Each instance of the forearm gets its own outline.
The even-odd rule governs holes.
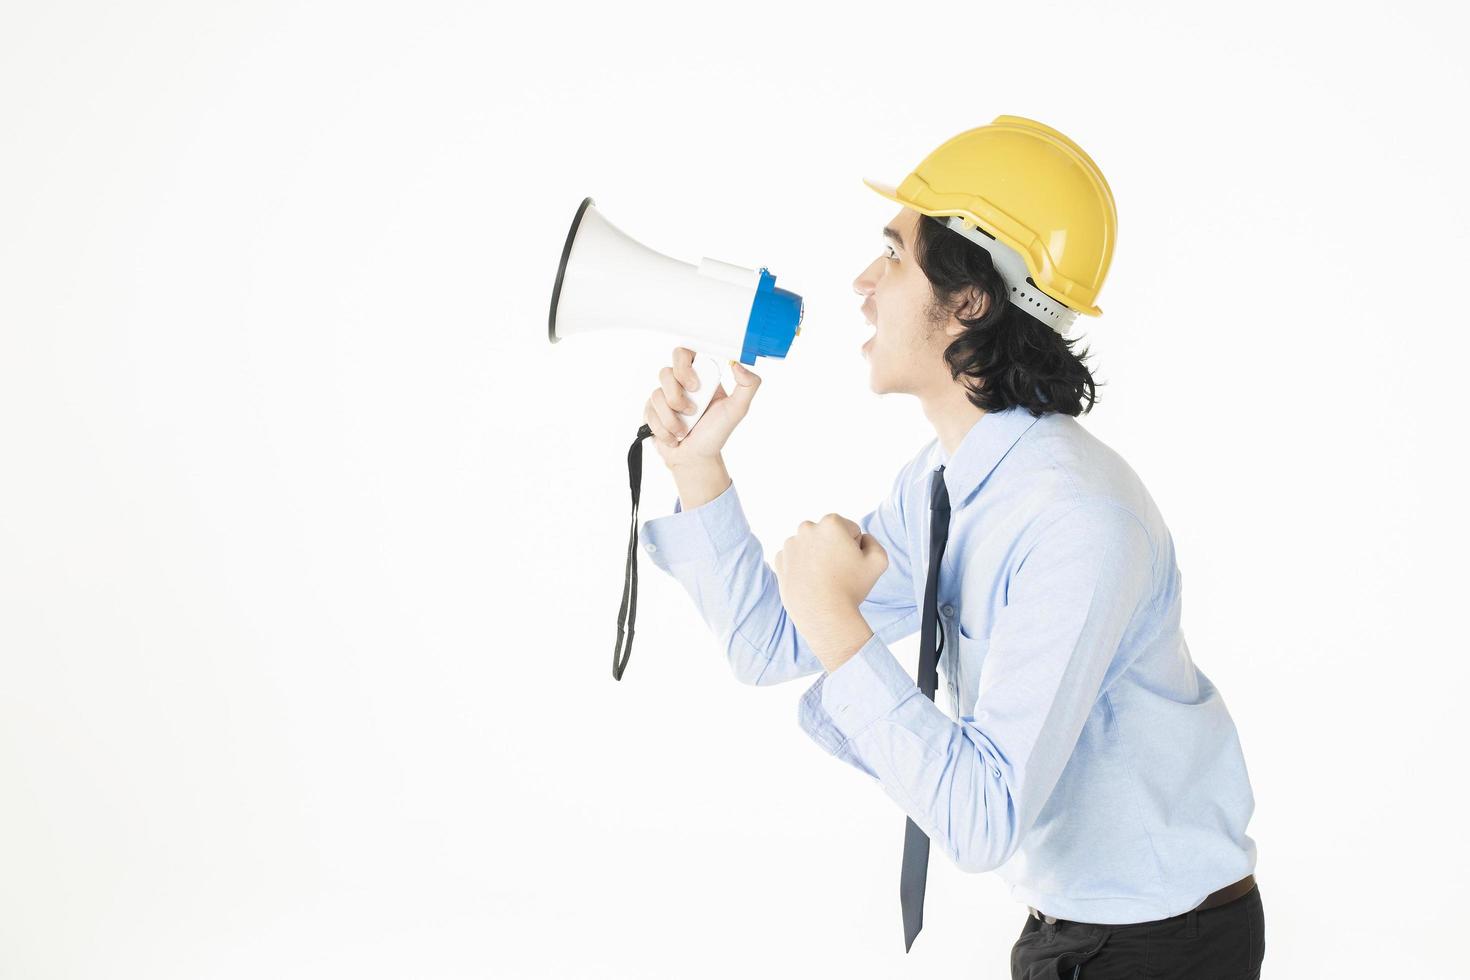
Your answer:
[[[704,466],[690,466],[674,473],[680,492],[679,513],[651,519],[642,527],[650,557],[661,568],[675,577],[691,596],[708,626],[725,641],[729,664],[737,677],[748,684],[772,684],[823,669],[785,612],[774,573],[764,559],[760,542],[752,535],[739,504],[737,492],[721,460],[716,459]],[[830,642],[852,644],[849,635],[831,636]]]
[[[691,510],[701,506],[721,495],[733,483],[721,456],[717,455],[711,459],[682,465],[671,469],[683,510]]]
[[[799,721],[804,730],[828,751],[877,780],[887,794],[958,868],[969,873],[992,870],[1010,857],[1020,836],[1021,802],[1012,792],[1017,783],[1011,766],[986,733],[971,722],[954,722],[921,692],[879,637],[875,635],[854,657],[819,678],[800,700]]]

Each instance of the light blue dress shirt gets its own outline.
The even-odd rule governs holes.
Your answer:
[[[799,723],[821,747],[874,780],[960,870],[997,872],[1014,898],[1051,916],[1093,923],[1135,923],[1174,916],[1255,870],[1256,843],[1244,832],[1255,805],[1236,728],[1219,692],[1192,660],[1180,624],[1182,584],[1170,533],[1150,495],[1128,463],[1070,416],[1014,409],[984,414],[950,457],[934,439],[901,469],[886,500],[858,522],[886,549],[889,565],[859,609],[875,635],[850,659],[828,674],[788,617],[773,573],[746,521],[734,484],[704,506],[645,521],[639,534],[649,559],[680,582],[723,645],[733,673],[745,683],[764,685],[821,673],[799,702]],[[942,463],[952,514],[939,576],[940,680],[948,695],[949,714],[922,694],[888,645],[919,630],[928,557],[930,473]],[[898,824],[893,840],[873,844],[900,848]]]

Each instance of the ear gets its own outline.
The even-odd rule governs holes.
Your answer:
[[[977,287],[971,286],[966,290],[965,297],[960,306],[957,315],[970,319],[977,319],[982,317],[988,312],[990,304],[990,297]]]
[[[954,318],[961,317],[972,320],[982,317],[989,311],[990,299],[988,295],[976,287],[968,287],[961,297],[954,314],[950,321],[949,336],[956,337],[963,333],[964,327]]]

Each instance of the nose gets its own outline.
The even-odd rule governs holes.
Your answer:
[[[880,260],[875,260],[853,282],[854,291],[865,298],[872,295],[876,287],[876,278],[874,271]]]

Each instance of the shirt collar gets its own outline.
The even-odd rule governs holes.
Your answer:
[[[943,463],[945,484],[952,506],[958,506],[983,482],[1012,447],[1038,419],[1022,406],[1014,406],[1005,410],[988,412],[979,419],[965,435],[951,458],[936,438],[925,465],[914,481],[921,491],[927,494],[932,472]]]

